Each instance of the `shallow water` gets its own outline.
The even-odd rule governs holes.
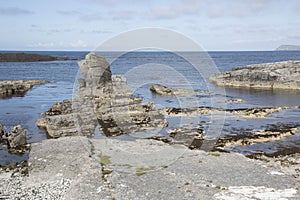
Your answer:
[[[167,52],[131,52],[116,58],[117,53],[103,53],[111,64],[111,69],[114,74],[124,74],[127,78],[128,83],[134,95],[142,97],[144,101],[154,101],[157,108],[170,107],[188,107],[209,106],[229,108],[261,107],[282,106],[300,106],[300,92],[278,90],[228,89],[219,88],[208,82],[209,75],[214,72],[214,66],[217,66],[216,70],[221,71],[225,71],[230,70],[234,67],[251,64],[289,60],[300,60],[300,51],[271,51],[267,52],[208,52],[213,61],[203,53],[181,53],[179,54]],[[71,60],[69,61],[37,62],[21,63],[0,63],[0,80],[37,79],[44,79],[49,81],[48,83],[35,86],[24,96],[5,99],[0,99],[0,123],[5,125],[9,131],[14,125],[21,124],[24,128],[28,129],[29,142],[36,142],[47,138],[45,132],[39,129],[35,126],[36,120],[40,117],[41,113],[47,111],[53,103],[65,99],[72,98],[73,87],[78,69],[77,60]],[[256,120],[226,119],[226,126],[223,132],[230,132],[230,128],[247,127],[254,129],[259,129],[268,124],[275,124],[279,122],[300,122],[300,117],[299,110],[276,113],[262,120]],[[164,97],[153,94],[149,91],[149,86],[154,83],[159,83],[179,88],[192,89],[197,91],[197,96],[177,97]],[[9,161],[17,161],[22,159],[26,159],[28,155],[19,156],[8,154],[4,145],[0,149],[0,164]],[[33,52],[46,54],[54,56],[65,56],[78,59],[83,59],[88,52]],[[215,124],[209,123],[210,116],[191,120],[196,124],[202,121],[207,126],[213,127]],[[226,98],[232,99],[240,98],[245,101],[241,103],[223,103]],[[296,136],[283,144],[287,146],[294,143],[290,141],[299,140]],[[170,125],[175,127],[180,123],[174,119],[170,119]],[[192,65],[186,60],[193,60],[200,69]],[[256,147],[260,149],[267,149],[265,144],[265,147]],[[244,151],[244,149],[238,150],[236,151]],[[208,89],[210,93],[206,92]]]

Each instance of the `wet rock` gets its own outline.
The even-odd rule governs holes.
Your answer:
[[[227,109],[226,112],[237,115],[241,118],[248,118],[252,119],[259,118],[264,118],[273,113],[288,109],[288,107],[272,107],[268,108],[249,108],[243,109],[245,108],[239,109]]]
[[[151,91],[160,95],[168,96],[175,95],[180,96],[192,94],[195,94],[195,92],[193,91],[181,89],[173,88],[165,86],[158,84],[155,84],[151,85],[150,89]]]
[[[210,81],[211,81],[220,86],[231,87],[261,88],[262,89],[300,89],[300,61],[283,61],[285,62],[280,62],[260,64],[250,65],[243,67],[235,68],[229,72],[223,72],[215,74],[210,77]]]
[[[44,80],[8,80],[6,81],[0,81],[0,97],[7,97],[23,95],[35,85],[45,83],[48,81]]]
[[[22,161],[18,162],[12,162],[2,166],[0,164],[0,173],[3,172],[12,172],[11,175],[11,177],[15,177],[26,176],[28,175],[28,162],[26,161]]]
[[[283,111],[281,110],[289,109],[289,107],[278,107],[256,108],[243,108],[231,109],[227,109],[208,107],[200,107],[196,108],[164,108],[160,111],[166,115],[174,117],[183,116],[203,115],[208,114],[212,114],[221,113],[227,118],[244,118],[251,119],[264,118],[273,113]]]
[[[0,126],[0,142],[2,142],[2,137],[6,135],[6,129],[1,123]]]
[[[239,146],[249,146],[249,145],[261,143],[270,142],[278,140],[282,140],[283,138],[288,137],[294,135],[297,131],[297,125],[290,125],[281,124],[277,125],[271,125],[267,128],[264,130],[260,130],[256,131],[252,130],[237,129],[237,130],[231,132],[231,134],[229,135],[224,136],[218,139],[216,144],[215,147],[217,150],[224,150],[230,147]],[[253,156],[257,156],[259,155],[255,155]]]
[[[184,126],[179,128],[171,129],[173,130],[168,130],[168,134],[176,141],[173,142],[183,144],[187,146],[191,149],[195,149],[196,148],[200,149],[203,139],[203,135],[205,132],[202,126],[199,125],[198,127],[188,126]]]
[[[38,120],[37,125],[46,129],[50,137],[56,137],[75,135],[93,136],[96,130],[95,129],[107,136],[116,136],[124,134],[133,133],[149,129],[155,129],[167,126],[167,121],[160,112],[156,110],[152,102],[141,102],[141,99],[133,97],[125,78],[120,75],[112,75],[110,69],[110,65],[104,58],[92,53],[87,55],[85,59],[79,62],[79,67],[82,73],[82,78],[78,79],[79,88],[75,97],[71,100],[66,100],[60,103],[55,103],[48,111],[44,113],[44,119]]]

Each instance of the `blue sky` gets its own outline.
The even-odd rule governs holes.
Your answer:
[[[8,0],[0,0],[0,24],[1,28],[0,35],[1,50],[92,50],[104,41],[122,32],[145,27],[160,27],[177,31],[191,38],[197,42],[206,50],[272,50],[282,44],[293,44],[300,45],[300,0],[174,0],[170,1],[158,0],[59,0]]]

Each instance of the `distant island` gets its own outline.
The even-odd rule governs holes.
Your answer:
[[[30,62],[47,61],[65,60],[70,60],[69,58],[65,57],[57,57],[46,55],[37,54],[13,53],[0,53],[0,62]]]
[[[292,50],[290,51],[295,50],[300,50],[300,45],[282,45],[277,48],[275,49],[280,51],[287,50]]]

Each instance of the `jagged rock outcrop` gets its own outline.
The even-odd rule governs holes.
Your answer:
[[[3,80],[1,81],[0,82],[0,97],[9,97],[14,96],[23,95],[35,85],[45,83],[48,81],[44,80],[7,80]]]
[[[300,61],[283,61],[285,62],[280,62],[260,64],[250,65],[243,67],[235,68],[229,72],[223,72],[215,74],[210,77],[210,81],[220,86],[231,87],[261,88],[264,89],[300,89]]]
[[[1,53],[0,56],[0,62],[30,62],[47,61],[65,60],[69,60],[69,58],[63,57],[57,57],[46,55],[37,54],[13,53]]]
[[[125,76],[117,75],[112,75],[110,69],[110,65],[104,58],[92,53],[87,55],[85,59],[79,62],[79,67],[82,73],[82,77],[78,79],[79,87],[76,96],[71,100],[65,101],[61,103],[55,103],[48,112],[44,113],[45,117],[38,120],[37,125],[46,129],[49,135],[56,138],[63,136],[78,135],[93,136],[96,128],[102,133],[107,136],[115,136],[123,134],[133,133],[149,129],[155,129],[167,126],[167,122],[162,114],[154,108],[153,102],[143,102],[138,98],[132,98],[132,94],[126,82]]]
[[[195,93],[194,91],[181,89],[173,88],[165,86],[158,84],[155,84],[151,85],[150,89],[151,91],[160,95],[168,96],[175,95],[180,96],[192,94],[196,94]]]

